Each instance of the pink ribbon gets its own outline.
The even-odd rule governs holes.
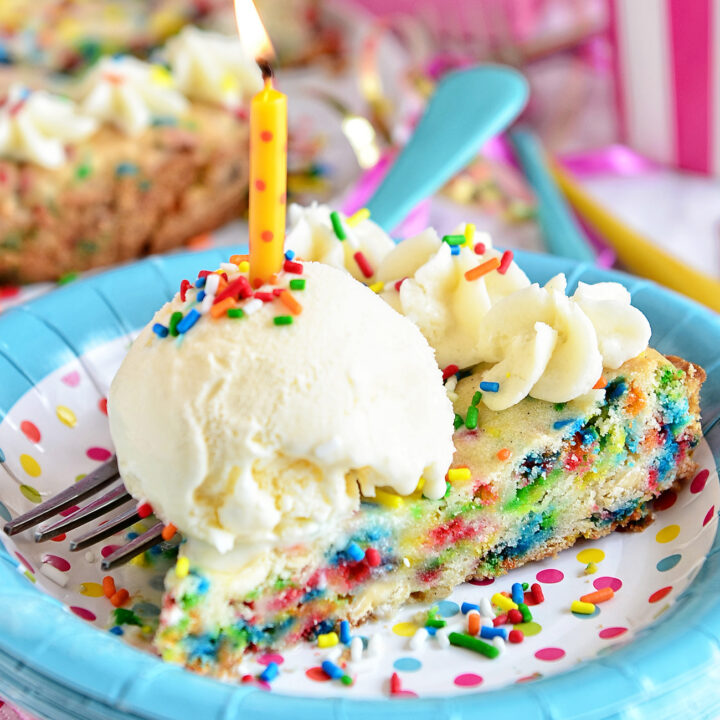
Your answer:
[[[660,167],[657,163],[643,156],[623,145],[611,145],[604,148],[578,153],[565,154],[558,159],[564,167],[578,177],[586,177],[606,174],[624,176],[632,176],[654,171]]]
[[[617,144],[594,150],[572,153],[568,153],[558,157],[561,164],[575,175],[579,177],[589,177],[604,174],[620,176],[632,176],[655,171],[661,167],[659,164],[639,154],[626,146]],[[482,154],[489,159],[517,166],[512,149],[505,136],[497,136],[489,141],[482,149]]]

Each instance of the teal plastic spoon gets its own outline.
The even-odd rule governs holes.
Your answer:
[[[540,226],[548,251],[552,254],[592,263],[596,260],[595,254],[568,205],[548,170],[542,147],[534,134],[527,129],[515,128],[510,132],[510,139],[526,178],[536,195],[538,203],[537,214]]]
[[[372,219],[387,231],[392,231],[418,203],[438,190],[454,175],[468,164],[487,140],[506,129],[517,117],[527,103],[528,87],[523,75],[512,69],[504,66],[483,65],[448,73],[439,83],[411,138],[402,150],[382,182],[366,205],[371,212]]]

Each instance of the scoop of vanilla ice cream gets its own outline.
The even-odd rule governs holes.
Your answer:
[[[164,306],[135,340],[111,386],[108,407],[111,430],[124,483],[135,497],[148,500],[162,520],[173,523],[184,533],[225,553],[245,547],[278,548],[332,533],[359,506],[359,491],[371,497],[377,487],[387,487],[402,495],[411,494],[424,477],[423,494],[438,499],[445,491],[445,474],[453,456],[453,415],[431,347],[416,327],[346,273],[318,263],[304,263],[305,290],[293,293],[303,309],[290,326],[274,326],[273,317],[283,313],[276,302],[264,304],[255,314],[238,319],[202,317],[192,329],[178,338],[159,338],[152,332],[153,323],[167,324],[172,313],[189,308],[178,296]],[[280,273],[279,285],[287,284],[287,273]]]

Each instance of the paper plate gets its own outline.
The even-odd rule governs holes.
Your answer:
[[[37,546],[26,536],[3,540],[7,551],[0,550],[0,692],[35,712],[53,717],[152,718],[254,718],[288,714],[300,718],[390,716],[443,717],[521,713],[523,718],[610,718],[633,707],[634,717],[671,717],[691,706],[693,718],[714,717],[720,703],[714,659],[720,634],[716,530],[720,493],[715,466],[720,450],[720,371],[720,320],[710,312],[651,283],[554,258],[518,253],[518,260],[533,280],[544,281],[559,270],[568,273],[570,290],[579,281],[619,280],[633,292],[633,302],[647,314],[653,328],[652,346],[702,364],[709,374],[702,398],[706,438],[696,452],[700,470],[686,487],[659,499],[655,522],[644,533],[616,534],[602,540],[580,544],[553,559],[525,566],[487,585],[463,585],[437,607],[450,626],[464,624],[458,605],[509,588],[513,582],[541,583],[546,601],[535,607],[522,644],[508,646],[499,659],[491,661],[458,648],[442,649],[432,637],[419,649],[409,649],[417,606],[408,606],[391,621],[369,623],[356,630],[362,636],[380,635],[385,648],[381,656],[351,670],[355,683],[351,688],[325,678],[318,665],[336,650],[322,651],[308,645],[280,654],[248,660],[242,671],[256,676],[271,659],[280,663],[281,674],[270,686],[222,684],[162,663],[144,648],[159,611],[162,571],[173,561],[162,552],[145,567],[131,566],[115,571],[116,584],[131,590],[131,608],[144,627],[114,626],[109,602],[101,595],[99,558],[126,537],[114,538],[86,553],[68,553],[67,538]],[[112,448],[103,404],[107,389],[133,335],[175,290],[180,280],[227,257],[226,250],[149,259],[66,287],[0,316],[0,517],[15,516],[108,459]],[[590,617],[571,614],[570,601],[604,585],[618,591]],[[404,696],[389,698],[389,677],[398,672]],[[583,572],[590,561],[598,566],[594,575]]]

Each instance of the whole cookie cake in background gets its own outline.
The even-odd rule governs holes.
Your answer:
[[[0,282],[26,282],[57,279],[65,273],[85,270],[176,247],[237,217],[247,203],[248,131],[246,109],[248,98],[262,87],[260,70],[237,38],[187,27],[162,49],[163,64],[147,62],[127,55],[101,58],[84,76],[62,86],[64,94],[12,83],[0,108]]]
[[[4,0],[0,5],[0,63],[15,64],[56,72],[75,73],[91,65],[105,54],[127,53],[144,58],[188,24],[232,35],[235,31],[233,0]],[[279,63],[297,65],[313,61],[322,56],[337,55],[342,44],[340,35],[325,11],[325,3],[320,0],[254,0],[272,38]]]
[[[206,240],[208,233],[243,215],[247,205],[247,101],[261,87],[259,70],[239,39],[231,0],[194,3],[45,2],[24,20],[27,3],[14,0],[1,8],[3,36],[0,42],[7,64],[0,65],[0,285],[57,280],[80,272]],[[304,74],[315,61],[328,59],[332,69],[340,55],[339,35],[325,4],[314,0],[296,0],[279,12],[277,2],[257,3],[267,22],[281,64],[298,69],[286,82],[296,100],[290,120],[288,192],[291,198],[325,199],[344,188],[358,168],[341,126],[344,114],[302,87]],[[147,35],[160,21],[164,17],[164,45]],[[76,43],[92,37],[93,52],[79,53]],[[46,52],[20,53],[42,41],[47,43]],[[126,24],[133,41],[123,39]],[[98,39],[108,30],[108,43]]]
[[[0,5],[0,62],[36,67],[55,72],[75,72],[92,64],[105,54],[128,53],[144,57],[187,24],[194,24],[211,21],[214,15],[224,10],[230,0],[105,0],[98,2],[91,0],[4,0]]]

